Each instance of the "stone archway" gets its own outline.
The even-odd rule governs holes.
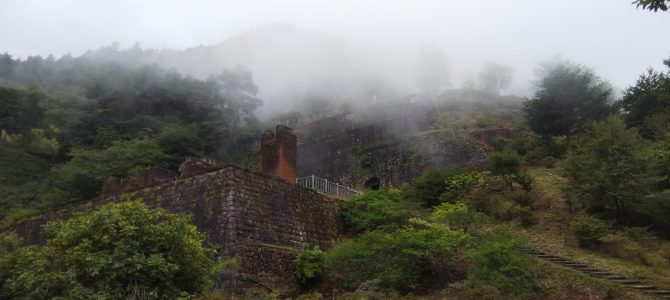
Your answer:
[[[372,177],[365,181],[364,185],[366,189],[373,190],[379,190],[381,186],[381,184],[379,178],[375,177]]]

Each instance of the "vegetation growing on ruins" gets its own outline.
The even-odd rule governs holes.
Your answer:
[[[605,277],[627,278],[670,291],[670,58],[662,62],[668,69],[646,71],[620,95],[593,68],[561,59],[539,64],[534,93],[528,98],[500,94],[511,84],[512,68],[492,62],[485,65],[475,81],[453,89],[442,52],[428,47],[419,67],[419,93],[401,96],[373,81],[368,87],[373,99],[338,99],[337,95],[304,94],[299,111],[283,111],[262,121],[256,119],[255,110],[262,105],[252,74],[241,68],[225,69],[207,78],[196,78],[156,65],[136,66],[94,59],[109,52],[125,62],[134,60],[132,50],[120,51],[113,45],[77,58],[71,56],[17,59],[0,53],[0,227],[3,231],[26,217],[100,195],[102,183],[110,177],[123,178],[155,165],[175,171],[186,157],[216,157],[219,163],[232,163],[254,169],[258,167],[257,139],[261,129],[281,123],[293,125],[335,114],[386,127],[394,138],[386,140],[370,130],[371,145],[347,135],[356,128],[331,128],[331,122],[311,123],[317,132],[337,131],[357,144],[349,148],[357,169],[345,175],[353,182],[369,176],[375,189],[404,176],[375,175],[377,164],[389,163],[372,153],[408,136],[438,132],[477,144],[482,155],[465,165],[437,168],[432,164],[424,173],[399,187],[363,191],[360,195],[337,199],[341,222],[331,226],[334,237],[342,224],[343,235],[323,242],[329,249],[306,245],[303,230],[278,247],[283,256],[271,257],[288,263],[277,269],[293,271],[296,289],[253,292],[253,298],[288,297],[358,299],[446,298],[467,299],[648,299],[653,296],[625,287]],[[121,201],[46,224],[41,233],[47,242],[27,247],[16,233],[0,233],[0,299],[122,299],[221,298],[220,291],[213,291],[214,283],[238,267],[236,259],[222,259],[203,233],[198,232],[189,217],[150,209],[134,197],[155,194],[142,200],[164,203],[175,200],[147,188],[122,195]],[[221,197],[233,202],[238,193],[191,190],[210,204]],[[632,3],[644,10],[667,11],[668,0],[637,0]],[[553,262],[566,258],[586,265],[590,271],[579,272]],[[409,174],[413,166],[402,158],[390,163]],[[552,261],[540,260],[535,249],[558,257]],[[222,212],[213,208],[201,214],[209,219]],[[249,221],[226,216],[231,224]],[[323,155],[335,153],[324,142]],[[354,108],[348,101],[366,102]],[[393,123],[400,119],[413,119],[400,125]],[[263,234],[249,232],[250,240]],[[254,190],[243,197],[255,198]],[[323,137],[316,133],[312,143]],[[179,179],[190,183],[200,179]]]

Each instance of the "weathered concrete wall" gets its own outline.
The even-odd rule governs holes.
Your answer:
[[[67,217],[78,211],[83,211],[109,202],[140,199],[152,208],[163,208],[172,213],[190,214],[199,230],[208,234],[208,243],[221,246],[220,254],[238,257],[241,264],[241,272],[262,281],[265,285],[290,284],[292,279],[292,260],[301,248],[311,244],[327,250],[338,240],[341,229],[339,214],[339,201],[275,177],[234,166],[226,166],[219,170],[186,178],[177,179],[102,199],[97,199],[24,220],[10,228],[24,237],[26,244],[41,244],[45,240],[40,234],[41,226],[49,220]]]

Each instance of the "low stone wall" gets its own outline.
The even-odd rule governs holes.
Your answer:
[[[40,233],[42,225],[52,219],[60,219],[110,202],[140,199],[152,208],[162,208],[169,212],[192,215],[194,223],[200,231],[207,233],[209,244],[221,246],[220,255],[238,257],[241,265],[239,272],[267,286],[279,284],[289,284],[292,277],[292,260],[302,247],[318,246],[322,249],[329,249],[337,242],[341,229],[339,214],[340,201],[271,176],[234,166],[226,166],[219,170],[186,178],[178,179],[118,195],[95,199],[56,211],[26,219],[9,228],[22,236],[26,244],[42,244],[44,240]]]

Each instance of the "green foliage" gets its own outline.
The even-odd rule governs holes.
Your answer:
[[[647,138],[656,138],[663,135],[669,130],[667,121],[670,117],[670,71],[665,73],[661,72],[656,72],[649,68],[646,74],[641,75],[634,86],[631,86],[624,91],[623,99],[621,101],[621,105],[625,113],[626,123],[632,127],[638,127],[642,135]],[[665,63],[670,68],[670,59]]]
[[[346,288],[354,288],[367,281],[377,279],[382,287],[391,288],[398,290],[409,290],[417,288],[422,281],[428,280],[437,284],[445,284],[464,277],[464,259],[463,252],[470,244],[471,240],[469,235],[459,231],[442,230],[434,228],[417,230],[419,229],[404,228],[390,233],[377,231],[365,233],[356,239],[344,242],[337,247],[329,254],[331,265],[328,276]]]
[[[481,281],[496,287],[501,293],[514,295],[536,291],[538,287],[530,271],[530,259],[523,251],[524,241],[507,234],[497,233],[486,237],[469,253],[469,267],[468,276],[471,281]]]
[[[580,246],[586,248],[593,248],[600,245],[600,239],[610,232],[610,224],[597,218],[584,214],[580,214],[573,218],[570,224],[571,231],[573,232]]]
[[[461,170],[444,168],[445,169],[435,169],[427,171],[403,188],[402,193],[403,198],[423,204],[426,207],[432,207],[442,203],[441,195],[448,191],[448,187],[446,183],[451,177],[465,173]]]
[[[575,149],[569,155],[563,165],[563,170],[569,182],[568,191],[583,201],[591,211],[601,212],[604,216],[614,218],[623,224],[627,224],[631,219],[635,210],[644,199],[656,179],[648,163],[645,159],[643,153],[645,143],[635,130],[625,128],[622,120],[611,117],[601,122],[597,122],[589,126],[578,142]]]
[[[458,200],[463,198],[477,187],[485,182],[485,173],[481,172],[471,172],[465,173],[456,174],[447,178],[445,181],[446,187],[446,191],[440,196],[443,201],[454,202]]]
[[[312,249],[304,249],[294,260],[294,278],[301,284],[305,284],[317,278],[320,278],[326,271],[329,265],[329,262],[326,253],[317,248]]]
[[[10,214],[14,215],[21,214],[19,211],[32,205],[37,194],[39,183],[45,176],[51,166],[50,162],[33,155],[28,154],[18,150],[0,146],[0,196],[0,219]]]
[[[72,160],[52,170],[50,175],[56,187],[71,188],[71,195],[81,198],[91,197],[98,193],[103,182],[110,176],[125,177],[134,169],[158,165],[167,160],[166,156],[156,142],[146,139],[138,139],[125,142],[117,141],[105,150],[98,150],[76,149],[71,152]],[[39,195],[44,198],[50,195]],[[53,193],[50,190],[43,193]]]
[[[643,248],[627,234],[622,232],[614,232],[605,235],[599,238],[600,245],[600,249],[604,252],[612,256],[628,260],[639,261],[644,264],[649,265],[650,261],[646,253],[646,249]]]
[[[523,164],[523,160],[516,152],[510,151],[506,151],[500,152],[494,154],[489,157],[489,165],[493,174],[502,176],[504,178],[511,190],[514,190],[514,183],[516,182],[520,184],[525,190],[529,191],[531,188],[531,178],[525,174],[521,173],[521,167]]]
[[[404,209],[409,205],[401,199],[400,192],[396,190],[382,189],[375,191],[367,191],[362,194],[347,199],[344,203],[341,210],[342,218],[346,227],[355,232],[371,231],[376,229],[385,230],[393,230],[399,228],[409,217],[409,213]]]
[[[149,299],[160,299],[199,294],[212,286],[214,276],[218,271],[218,265],[211,259],[217,254],[215,250],[203,246],[205,235],[198,232],[188,217],[169,214],[161,210],[150,210],[140,201],[108,204],[93,212],[77,215],[68,220],[50,222],[43,228],[47,243],[43,246],[13,249],[9,251],[0,249],[0,265],[9,261],[16,264],[1,268],[4,288],[13,298],[28,299],[65,298],[72,299],[120,299],[138,297]],[[0,248],[16,248],[16,241],[10,237],[3,240],[5,246]]]
[[[466,232],[472,229],[475,229],[486,221],[487,217],[485,214],[471,210],[468,206],[461,202],[457,202],[453,204],[446,202],[434,207],[430,217],[432,221],[447,225],[450,230],[462,230]]]
[[[670,6],[670,1],[668,0],[636,0],[632,2],[637,6],[635,7],[640,7],[640,5],[643,9],[647,9],[655,12],[659,10],[666,11],[668,10],[668,6]]]
[[[44,112],[39,103],[46,97],[39,89],[34,87],[26,89],[4,86],[0,86],[0,107],[3,107],[0,111],[0,129],[4,129],[7,133],[15,133],[24,134],[37,125],[41,119]]]
[[[611,88],[588,68],[568,62],[557,62],[543,65],[541,71],[543,75],[539,81],[538,88],[533,98],[528,100],[525,104],[525,110],[528,124],[531,129],[541,135],[566,135],[569,146],[571,136],[581,131],[584,124],[588,121],[602,119],[612,112],[610,105]]]

